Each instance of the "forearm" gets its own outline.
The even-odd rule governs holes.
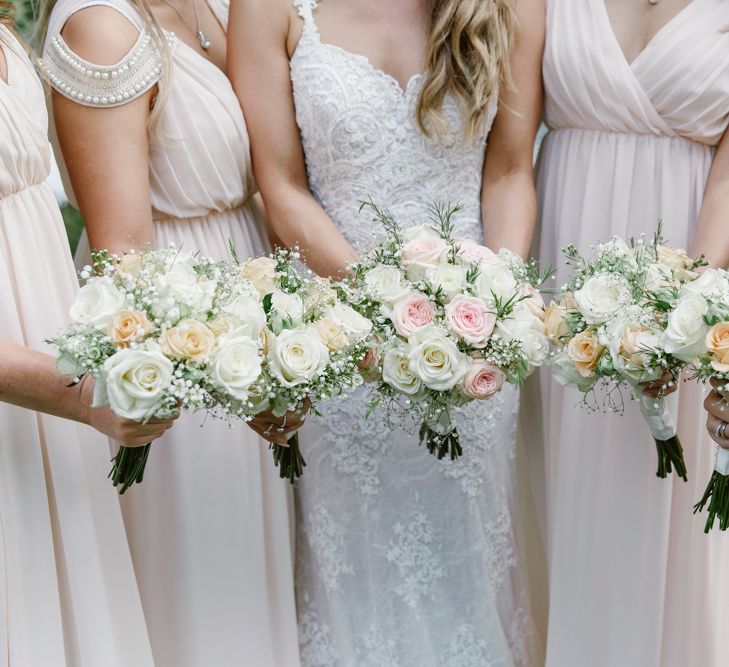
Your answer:
[[[318,274],[323,276],[340,277],[345,273],[348,265],[357,260],[357,254],[333,222],[307,189],[287,182],[262,190],[270,224],[276,236],[288,247],[298,247],[309,267]]]
[[[525,258],[529,255],[536,218],[536,197],[531,170],[521,169],[493,176],[486,172],[482,195],[482,214],[485,244],[496,252],[503,246]]]
[[[699,218],[690,253],[694,258],[703,255],[712,267],[726,268],[729,264],[729,181],[721,187],[714,187],[707,191]]]
[[[52,356],[0,339],[0,401],[25,408],[88,424],[88,411],[81,399],[81,384],[73,387],[68,386],[71,379],[59,373],[56,368],[55,360]]]

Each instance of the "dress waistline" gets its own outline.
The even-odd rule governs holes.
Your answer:
[[[658,141],[676,141],[710,149],[716,148],[716,146],[703,143],[690,138],[677,135],[673,135],[657,134],[649,132],[641,132],[635,131],[627,132],[623,132],[615,130],[583,128],[560,127],[550,128],[548,134],[576,133],[579,134],[593,134],[598,135],[632,137],[643,139],[652,139]]]

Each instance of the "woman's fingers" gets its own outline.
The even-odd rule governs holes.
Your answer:
[[[710,414],[707,418],[707,429],[712,440],[722,448],[729,449],[729,439],[726,437],[723,438],[718,435],[719,427],[726,422]],[[727,432],[725,436],[729,436],[729,432]],[[729,429],[729,425],[725,428]]]

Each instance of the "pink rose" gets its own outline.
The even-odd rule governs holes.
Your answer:
[[[358,363],[358,369],[363,378],[367,382],[375,382],[381,379],[382,350],[379,341],[371,344],[362,360]]]
[[[408,337],[414,333],[432,322],[435,315],[435,308],[426,295],[420,292],[412,292],[395,303],[392,313],[390,317],[398,334],[404,337]]]
[[[471,264],[475,264],[492,259],[495,255],[492,250],[469,239],[455,238],[454,243],[458,248],[458,255],[462,261]]]
[[[463,380],[463,393],[470,398],[482,400],[489,398],[499,391],[505,380],[505,375],[498,367],[478,361],[473,361]]]
[[[496,321],[496,316],[483,301],[475,297],[463,295],[457,295],[446,307],[446,318],[453,333],[461,339],[474,346],[481,347],[487,342],[494,328]]]
[[[519,292],[520,296],[525,296],[530,298],[525,298],[522,302],[529,310],[532,314],[540,319],[543,319],[544,315],[545,304],[543,298],[538,290],[529,284],[527,284],[520,287]]]
[[[440,238],[418,238],[407,243],[403,246],[402,253],[402,258],[411,275],[416,279],[421,279],[429,267],[437,266],[444,262],[447,256],[448,247],[445,241]]]

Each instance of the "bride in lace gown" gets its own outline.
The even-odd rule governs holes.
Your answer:
[[[514,18],[503,2],[444,2],[429,17],[426,2],[323,2],[282,0],[265,4],[243,0],[231,7],[229,72],[242,103],[251,132],[255,171],[274,230],[287,245],[300,245],[310,266],[319,273],[334,274],[381,239],[381,229],[357,212],[358,202],[372,196],[406,227],[423,223],[434,200],[461,203],[457,234],[524,253],[529,248],[534,212],[530,154],[539,114],[541,84],[539,78],[543,8],[517,9],[520,28],[512,60],[513,90],[502,86],[504,111],[499,113],[492,131],[489,158],[484,168],[486,137],[496,115],[499,83],[507,67],[508,29]],[[353,397],[320,405],[321,416],[311,416],[300,437],[308,467],[297,485],[297,600],[302,664],[310,666],[495,666],[540,664],[540,655],[516,535],[518,510],[515,489],[515,424],[519,394],[509,387],[491,401],[462,410],[458,424],[465,452],[460,461],[438,461],[418,445],[415,429],[391,422],[382,410],[364,419],[371,392],[364,388]],[[473,69],[457,73],[448,55],[452,40]],[[474,86],[438,83],[460,75]],[[476,48],[488,41],[489,57],[479,61]],[[457,25],[468,30],[469,40],[453,33]]]

